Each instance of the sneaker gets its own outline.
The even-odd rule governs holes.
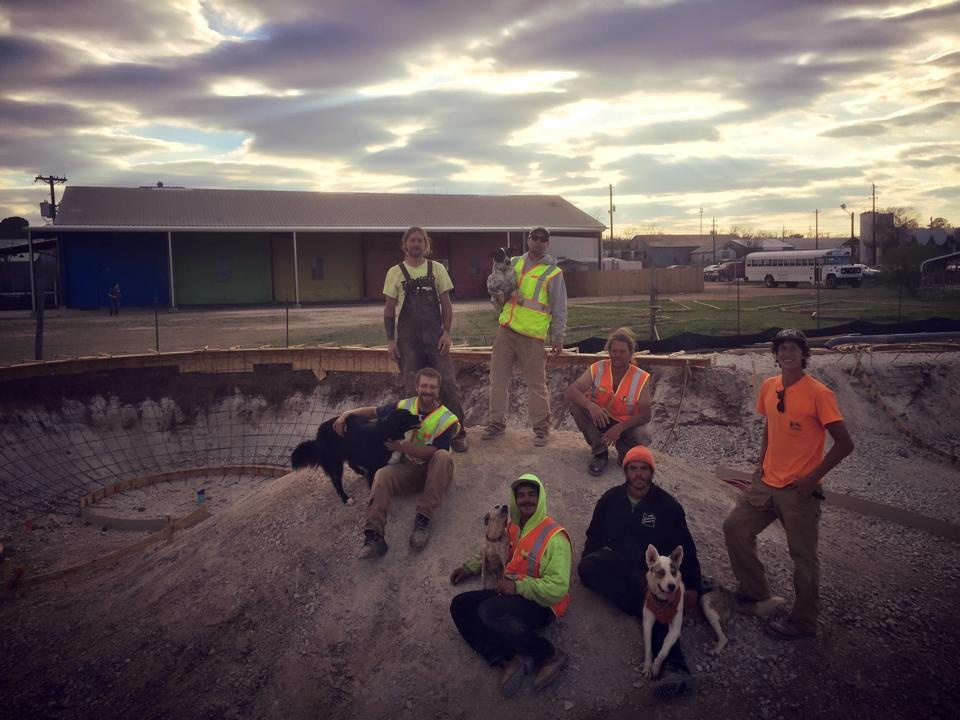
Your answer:
[[[461,453],[466,452],[468,449],[467,437],[465,432],[461,432],[451,440],[451,448],[454,452]]]
[[[672,698],[682,694],[687,690],[690,683],[690,674],[680,671],[670,671],[664,673],[662,677],[656,683],[654,687],[654,694],[658,699],[663,700]]]
[[[809,638],[814,638],[816,635],[815,631],[806,630],[801,627],[796,625],[789,617],[771,621],[763,628],[767,635],[776,639],[783,640],[795,640]]]
[[[602,475],[606,469],[609,461],[608,455],[604,454],[605,455],[598,455],[594,456],[588,466],[588,471],[591,475],[596,476]]]
[[[502,665],[503,671],[499,683],[499,689],[501,694],[505,697],[512,697],[519,691],[524,683],[526,677],[532,668],[532,659],[521,655],[516,655]]]
[[[505,433],[505,426],[497,423],[492,423],[485,428],[481,435],[481,440],[490,440],[499,437]]]
[[[567,654],[556,648],[553,656],[542,662],[539,667],[533,685],[534,690],[539,692],[551,684],[559,675],[567,663],[568,659]]]
[[[415,519],[414,528],[409,540],[410,547],[416,550],[420,550],[424,548],[428,541],[430,536],[430,519],[417,512]]]
[[[363,545],[358,555],[358,559],[373,559],[381,557],[387,552],[388,546],[383,536],[376,532],[371,530],[364,531],[365,536]]]
[[[535,430],[535,433],[533,441],[533,445],[537,447],[542,447],[548,445],[549,436],[549,432],[545,430]]]

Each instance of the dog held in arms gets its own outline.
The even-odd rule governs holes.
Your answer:
[[[509,560],[509,537],[507,531],[509,520],[508,505],[496,505],[484,516],[485,536],[482,554],[481,584],[484,589],[491,589],[496,587]]]
[[[420,426],[419,418],[406,410],[394,409],[382,420],[367,421],[352,416],[347,418],[345,432],[341,438],[333,428],[336,418],[331,418],[320,425],[315,440],[300,443],[291,453],[291,467],[296,470],[306,466],[321,467],[328,476],[343,503],[353,505],[353,499],[346,494],[342,486],[343,467],[344,461],[357,473],[365,476],[370,487],[376,472],[390,461],[391,453],[383,443],[389,440],[400,440],[409,432]]]
[[[518,287],[517,281],[508,248],[499,248],[490,255],[493,259],[493,265],[491,273],[487,278],[487,288],[491,301],[497,312],[501,312],[506,302],[508,302]]]

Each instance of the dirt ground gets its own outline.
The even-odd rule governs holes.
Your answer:
[[[498,717],[629,718],[652,713],[655,717],[844,718],[952,718],[960,715],[960,689],[954,658],[960,634],[960,556],[956,542],[826,505],[821,519],[822,615],[818,639],[784,644],[764,636],[758,620],[738,616],[729,628],[731,643],[718,660],[707,654],[713,635],[703,621],[689,620],[681,641],[698,683],[697,693],[656,705],[640,672],[642,649],[639,623],[609,607],[572,577],[572,609],[548,634],[572,659],[558,682],[538,696],[528,687],[511,701],[498,696],[495,673],[460,640],[449,618],[448,605],[456,591],[476,588],[476,581],[453,589],[446,577],[481,541],[483,512],[504,497],[509,482],[522,472],[534,471],[546,482],[549,510],[569,529],[577,561],[594,503],[621,476],[611,467],[601,479],[586,474],[587,450],[558,405],[550,446],[534,449],[522,411],[515,416],[506,437],[484,444],[474,432],[470,452],[456,457],[456,478],[436,519],[430,545],[418,555],[406,547],[416,499],[399,497],[392,506],[386,534],[391,551],[379,562],[356,561],[367,488],[361,477],[348,473],[345,485],[358,504],[342,506],[326,479],[304,470],[261,483],[174,539],[88,578],[0,597],[0,718],[197,718],[464,719]],[[829,487],[960,523],[959,469],[942,455],[960,444],[960,366],[955,355],[886,354],[860,359],[901,427],[877,407],[864,376],[851,377],[852,356],[816,356],[811,372],[835,389],[858,449],[831,475]],[[683,503],[705,573],[733,587],[720,527],[738,492],[713,476],[716,464],[747,468],[759,447],[760,424],[752,411],[754,386],[774,369],[766,355],[723,355],[712,368],[658,370],[654,376],[656,480]],[[791,599],[790,559],[782,530],[774,525],[760,537],[759,547],[775,592]],[[100,531],[59,515],[60,527],[35,529],[32,543],[83,545]],[[485,421],[483,368],[463,367],[459,374],[471,424]],[[550,377],[554,397],[570,378]],[[361,403],[367,396],[341,396],[344,407]],[[4,535],[4,542],[20,543],[20,530]],[[918,436],[937,452],[916,445]]]

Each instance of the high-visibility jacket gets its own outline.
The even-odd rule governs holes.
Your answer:
[[[514,294],[510,302],[505,305],[499,317],[499,324],[525,336],[546,340],[550,328],[551,314],[547,284],[563,271],[557,265],[542,263],[536,265],[524,273],[523,269],[525,254],[514,259],[513,267],[518,283],[518,289]]]
[[[558,523],[547,515],[535,528],[519,539],[520,526],[513,522],[509,523],[507,529],[513,554],[505,569],[504,574],[520,579],[526,577],[540,578],[540,563],[548,543],[554,535],[561,532],[569,539],[567,531]],[[570,601],[569,592],[559,601],[550,607],[557,617],[561,617],[565,613]]]
[[[599,407],[606,409],[613,418],[620,422],[624,422],[628,420],[635,414],[641,393],[651,375],[631,363],[616,389],[613,388],[612,365],[611,360],[602,360],[591,365],[590,371],[593,382],[591,398]]]
[[[459,432],[460,424],[456,415],[440,403],[435,410],[421,420],[421,426],[415,430],[411,442],[416,445],[423,446],[432,445],[434,440],[455,425],[454,436]],[[397,403],[397,408],[408,411],[415,415],[419,415],[418,403],[419,399],[417,396],[402,400]],[[408,460],[414,463],[424,463],[424,459],[414,458],[407,455]]]

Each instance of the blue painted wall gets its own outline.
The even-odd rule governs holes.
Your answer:
[[[121,306],[152,306],[155,296],[161,308],[169,306],[169,288],[166,233],[63,233],[63,271],[66,306],[78,308],[108,307],[108,290],[115,282],[120,284],[122,296]]]

